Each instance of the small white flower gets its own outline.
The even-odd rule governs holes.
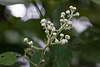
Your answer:
[[[52,31],[55,31],[56,30],[54,26],[52,29]]]
[[[23,42],[24,40],[24,42],[28,42],[28,38],[24,38]]]
[[[48,34],[50,32],[47,30],[45,30],[45,33]]]
[[[40,23],[46,23],[46,19],[42,19]]]
[[[51,24],[51,21],[46,22],[49,24]]]
[[[64,34],[62,33],[61,32],[60,37],[64,37]]]
[[[75,15],[76,16],[78,17],[80,15],[78,11]]]
[[[70,39],[70,36],[69,35],[65,35],[65,39]]]
[[[65,39],[63,39],[59,42],[61,42],[61,44],[65,44],[66,43]]]
[[[54,31],[53,36],[56,36],[57,33],[56,34]]]
[[[61,15],[65,16],[65,12],[62,12]]]
[[[59,16],[62,18],[65,16],[63,15]]]
[[[44,63],[46,61],[44,59],[40,62]]]
[[[41,26],[45,26],[46,24],[47,23],[42,23]]]
[[[54,26],[54,24],[52,23],[49,25]]]
[[[63,20],[66,22],[69,20],[65,19]]]
[[[59,40],[57,39],[55,39],[55,43],[59,43]]]
[[[73,7],[73,10],[76,10],[76,7]]]
[[[27,43],[30,45],[33,45],[33,41],[31,41]]]
[[[71,9],[73,9],[73,6],[68,7]]]
[[[61,19],[60,18],[60,22],[63,22],[65,20]]]
[[[68,41],[69,40],[65,39],[65,43],[68,43]]]
[[[70,14],[70,10],[68,10],[67,9],[66,14]]]
[[[52,30],[52,28],[49,24],[47,28],[50,30]]]

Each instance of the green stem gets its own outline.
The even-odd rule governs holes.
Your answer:
[[[38,50],[43,50],[43,49],[35,46],[31,47]]]
[[[46,49],[50,44],[47,44],[43,50],[42,51],[40,61],[38,65],[38,67],[40,67],[40,63],[41,65],[43,58],[44,60],[44,56]]]
[[[36,66],[38,65],[32,62],[32,61],[28,59],[24,56],[24,58],[35,66]]]

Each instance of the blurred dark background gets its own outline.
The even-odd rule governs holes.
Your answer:
[[[0,54],[5,53],[3,52],[13,51],[23,55],[24,53],[24,49],[28,47],[28,45],[23,42],[23,39],[28,36],[29,40],[33,40],[35,45],[37,46],[44,47],[45,35],[44,31],[41,26],[40,24],[40,20],[43,18],[45,18],[48,20],[52,21],[55,25],[56,28],[59,28],[60,26],[59,22],[60,18],[60,13],[65,11],[70,8],[68,7],[71,5],[77,7],[76,13],[77,11],[80,13],[80,17],[74,18],[72,20],[75,25],[76,28],[69,31],[62,31],[66,34],[70,35],[71,37],[68,44],[63,45],[56,45],[49,47],[47,52],[45,56],[46,60],[46,63],[41,66],[44,67],[100,67],[100,0],[34,0],[36,1],[28,0],[13,0],[15,1],[9,0],[0,0]],[[21,58],[16,60],[18,61],[14,64],[9,66],[1,65],[0,66],[1,67],[29,67],[29,65],[29,63],[25,61],[20,61]],[[36,58],[39,57],[39,52],[35,50],[36,54],[37,55],[32,58],[29,59],[31,59],[37,63],[40,60]],[[30,66],[33,67],[31,64]],[[25,66],[23,66],[24,64]]]

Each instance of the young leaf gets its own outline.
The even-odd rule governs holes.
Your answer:
[[[15,63],[16,62],[16,58],[18,55],[18,53],[14,52],[6,52],[0,55],[0,64],[7,65],[11,65]]]

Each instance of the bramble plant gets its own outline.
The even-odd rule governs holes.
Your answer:
[[[33,41],[29,41],[29,39],[28,38],[24,38],[24,40],[23,41],[27,43],[29,46],[29,48],[24,49],[25,53],[24,51],[24,55],[21,55],[15,52],[7,52],[0,55],[1,60],[0,63],[4,65],[10,65],[15,63],[16,61],[16,57],[18,56],[23,57],[31,63],[36,67],[40,67],[42,63],[45,63],[45,58],[44,60],[45,53],[47,48],[52,45],[52,46],[56,44],[59,44],[64,45],[64,44],[69,42],[67,41],[71,38],[70,37],[67,33],[65,36],[62,32],[61,34],[62,30],[66,30],[64,31],[69,30],[72,28],[76,28],[75,27],[72,22],[71,19],[76,16],[77,18],[79,15],[79,13],[78,12],[74,13],[76,9],[76,7],[70,6],[69,8],[71,9],[66,11],[67,12],[62,12],[60,18],[61,16],[60,23],[60,28],[58,29],[56,29],[54,25],[51,21],[47,21],[46,19],[42,19],[40,22],[41,25],[45,31],[46,36],[46,40],[45,44],[46,44],[44,48],[42,48],[35,46],[34,45]],[[30,55],[32,58],[34,54],[35,56],[34,52],[33,48],[34,49],[42,51],[40,57],[41,55],[40,60],[38,63],[39,64],[37,64],[26,57],[28,57]],[[12,57],[9,57],[10,56]]]
[[[59,29],[57,30],[54,25],[54,24],[50,22],[52,21],[47,21],[46,19],[42,19],[40,23],[42,24],[40,25],[44,28],[42,29],[45,29],[45,33],[47,38],[47,40],[46,44],[44,48],[40,48],[33,45],[33,41],[28,41],[28,38],[24,38],[24,43],[25,41],[28,45],[29,43],[30,48],[26,48],[25,51],[25,55],[23,57],[25,58],[30,62],[36,67],[40,67],[41,63],[45,62],[44,56],[46,51],[46,47],[47,48],[52,45],[58,44],[62,44],[62,45],[66,43],[68,43],[68,41],[70,38],[70,36],[66,34],[65,36],[63,33],[60,32],[63,30],[70,30],[71,28],[75,28],[75,27],[72,22],[71,19],[76,16],[79,16],[79,14],[77,11],[74,15],[74,13],[76,9],[76,7],[70,6],[69,8],[71,9],[66,11],[67,12],[62,12],[60,17],[61,17],[60,21],[60,25],[61,25]],[[26,53],[27,53],[31,56],[33,56],[34,52],[32,49],[33,48],[39,50],[41,50],[42,51],[40,60],[38,64],[33,63],[33,62],[26,58]],[[60,36],[60,39],[58,39],[58,36]],[[65,17],[67,14],[67,18]]]

